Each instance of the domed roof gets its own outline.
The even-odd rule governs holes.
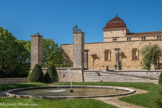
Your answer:
[[[127,28],[126,25],[122,19],[117,16],[116,17],[110,20],[103,29],[104,30],[112,29],[117,28]]]

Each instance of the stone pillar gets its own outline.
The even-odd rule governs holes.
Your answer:
[[[84,33],[80,31],[76,25],[73,27],[73,67],[76,68],[80,68],[84,69]]]
[[[120,48],[116,48],[114,49],[115,51],[115,59],[116,63],[115,66],[115,70],[119,70],[119,52]]]
[[[35,64],[39,64],[41,67],[42,63],[42,37],[43,36],[39,35],[39,33],[32,35],[31,38],[31,69],[33,69],[35,65]]]
[[[84,50],[84,68],[87,69],[88,69],[88,50]]]

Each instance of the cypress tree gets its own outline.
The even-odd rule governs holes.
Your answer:
[[[46,82],[50,83],[49,82],[57,82],[58,81],[58,75],[56,70],[53,64],[50,64],[48,65],[47,72],[46,73],[48,74],[46,75]],[[47,79],[48,76],[49,74],[49,78]],[[48,81],[50,81],[48,82]]]
[[[43,73],[40,66],[37,64],[36,64],[32,72],[32,73],[29,74],[29,82],[45,82],[44,74]]]

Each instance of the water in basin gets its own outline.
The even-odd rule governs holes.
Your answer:
[[[70,92],[71,88],[53,88],[37,89],[27,90],[21,91],[17,91],[11,93],[22,95],[26,95],[41,96],[88,96],[101,95],[105,95],[120,94],[125,92],[124,90],[120,90],[108,88],[83,88],[79,87],[81,88],[73,88],[74,93],[73,91],[73,93]]]

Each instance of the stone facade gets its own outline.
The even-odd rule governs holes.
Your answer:
[[[142,69],[141,63],[140,63],[142,59],[142,54],[141,56],[140,50],[145,46],[151,44],[157,44],[162,50],[162,40],[150,40],[146,41],[129,41],[115,42],[111,42],[93,43],[86,43],[84,47],[85,47],[86,50],[88,50],[88,69],[91,70],[105,70],[107,65],[111,71],[115,69],[116,60],[115,62],[115,52],[114,48],[120,48],[119,55],[119,59],[121,64],[121,68],[124,70],[129,70],[140,69],[138,70]],[[69,61],[71,61],[71,65],[73,62],[73,61],[71,53],[73,51],[73,45],[62,45],[61,47],[64,51],[68,57]],[[133,48],[137,48],[139,52],[139,59],[135,60],[132,60],[132,50]],[[107,48],[108,49],[111,51],[111,60],[109,61],[105,61],[104,59],[105,57],[104,52]],[[97,56],[97,59],[93,62],[92,54],[94,54],[94,52]],[[67,58],[64,62],[68,61]],[[70,53],[68,53],[69,51]]]
[[[130,33],[124,22],[118,16],[108,22],[103,30],[103,36],[104,42],[92,43],[85,43],[84,46],[84,50],[86,51],[87,57],[84,52],[84,65],[88,67],[89,70],[105,70],[107,66],[111,70],[117,70],[121,69],[128,70],[142,69],[141,63],[142,57],[141,53],[140,52],[142,48],[148,45],[153,44],[157,44],[162,50],[162,31],[151,32],[135,33]],[[65,45],[61,45],[63,62],[66,63],[70,63],[72,67],[76,65],[73,61],[73,57],[78,57],[73,54],[73,44],[63,44]],[[162,54],[161,54],[159,62],[159,68],[157,69],[162,69]],[[118,56],[114,49],[118,49],[116,48],[120,49]],[[116,58],[120,58],[118,62]]]

